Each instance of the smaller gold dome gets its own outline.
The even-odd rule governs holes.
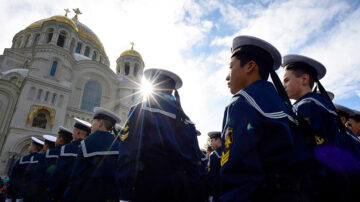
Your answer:
[[[139,53],[133,49],[134,43],[132,42],[131,44],[132,46],[130,50],[127,50],[121,53],[120,57],[127,56],[132,56],[140,58],[141,61],[143,61],[142,56],[139,54],[141,53]]]

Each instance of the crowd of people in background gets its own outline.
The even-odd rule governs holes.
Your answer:
[[[118,115],[104,108],[95,107],[92,123],[75,118],[74,130],[59,127],[57,137],[50,135],[43,135],[43,139],[33,137],[28,150],[29,154],[19,159],[12,169],[9,181],[1,180],[1,188],[7,183],[7,201],[186,201],[360,201],[358,190],[360,182],[360,112],[333,103],[330,94],[319,81],[326,75],[326,68],[317,60],[300,55],[287,55],[283,57],[273,45],[261,39],[250,36],[237,36],[233,41],[228,75],[226,79],[233,98],[225,108],[222,127],[219,131],[208,132],[208,143],[204,149],[200,149],[197,138],[201,133],[182,109],[178,90],[182,85],[182,80],[178,75],[163,69],[149,69],[144,72],[145,76],[154,85],[152,95],[142,102],[132,107],[127,120],[121,122]],[[285,72],[282,81],[275,72],[282,65]],[[272,82],[268,81],[270,75]]]

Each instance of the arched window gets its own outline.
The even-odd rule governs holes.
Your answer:
[[[137,76],[139,68],[139,67],[138,63],[135,63],[134,72],[134,76]]]
[[[87,46],[84,53],[85,56],[89,57],[90,52],[90,48]]]
[[[99,61],[101,64],[102,62],[102,56],[100,54]]]
[[[46,43],[50,43],[52,40],[54,30],[55,29],[51,28],[49,29],[48,30],[47,35],[47,39]]]
[[[40,38],[40,34],[36,34],[32,45],[34,46],[38,44]]]
[[[56,96],[55,92],[52,97],[51,103],[54,104],[55,104],[57,94]]]
[[[58,63],[57,61],[53,61],[50,73],[50,76],[55,76],[56,71]]]
[[[100,106],[102,91],[101,87],[97,82],[93,81],[90,81],[86,83],[84,88],[82,100],[81,105],[81,109],[86,111],[93,112],[94,107],[98,107]]]
[[[81,52],[82,45],[79,41],[76,48],[76,51],[74,52],[79,53]]]
[[[57,43],[58,46],[63,47],[64,47],[65,42],[66,38],[66,34],[67,35],[65,31],[61,31],[58,38]]]
[[[130,71],[130,65],[127,61],[127,63],[125,63],[125,75],[128,75]]]
[[[10,79],[10,83],[11,82],[15,84],[17,84],[18,80],[18,77],[14,76],[13,75]]]
[[[23,46],[23,47],[27,47],[28,43],[29,43],[29,39],[31,35],[30,34],[25,37],[25,42]]]
[[[47,102],[48,100],[49,94],[48,90],[45,95],[44,101]]]
[[[34,118],[32,123],[32,127],[36,127],[45,129],[46,127],[47,121],[45,113],[41,112],[37,114],[36,114]]]
[[[95,61],[96,61],[97,53],[98,52],[94,51],[92,56],[92,60]]]

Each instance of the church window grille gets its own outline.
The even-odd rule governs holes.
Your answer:
[[[45,129],[46,127],[47,122],[46,115],[43,113],[39,113],[37,114],[36,114],[34,118],[32,123],[32,127],[36,127]]]
[[[58,38],[57,43],[58,46],[63,47],[64,47],[65,42],[66,38],[66,32],[62,31],[61,31]]]
[[[97,82],[93,81],[88,81],[85,85],[82,100],[81,105],[81,109],[86,111],[93,112],[94,107],[98,107],[100,106],[102,91],[101,87]]]
[[[53,61],[50,73],[50,76],[55,76],[56,71],[58,63],[57,61]]]
[[[74,52],[79,53],[81,52],[82,44],[79,42],[77,45],[76,51]]]
[[[127,63],[125,63],[125,75],[129,75],[130,69],[130,65],[127,61]]]
[[[88,57],[89,57],[90,52],[90,48],[87,46],[85,49],[84,55]]]

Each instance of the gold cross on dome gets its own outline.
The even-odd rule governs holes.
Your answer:
[[[68,15],[69,12],[70,14],[70,10],[68,9],[64,9],[66,13],[65,12],[65,17],[69,16]]]
[[[73,20],[78,21],[78,15],[82,14],[80,10],[78,9],[80,8],[77,8],[72,10],[74,11],[75,15],[72,19]]]
[[[133,50],[134,44],[135,46],[134,42],[129,43],[131,44],[131,50]]]

